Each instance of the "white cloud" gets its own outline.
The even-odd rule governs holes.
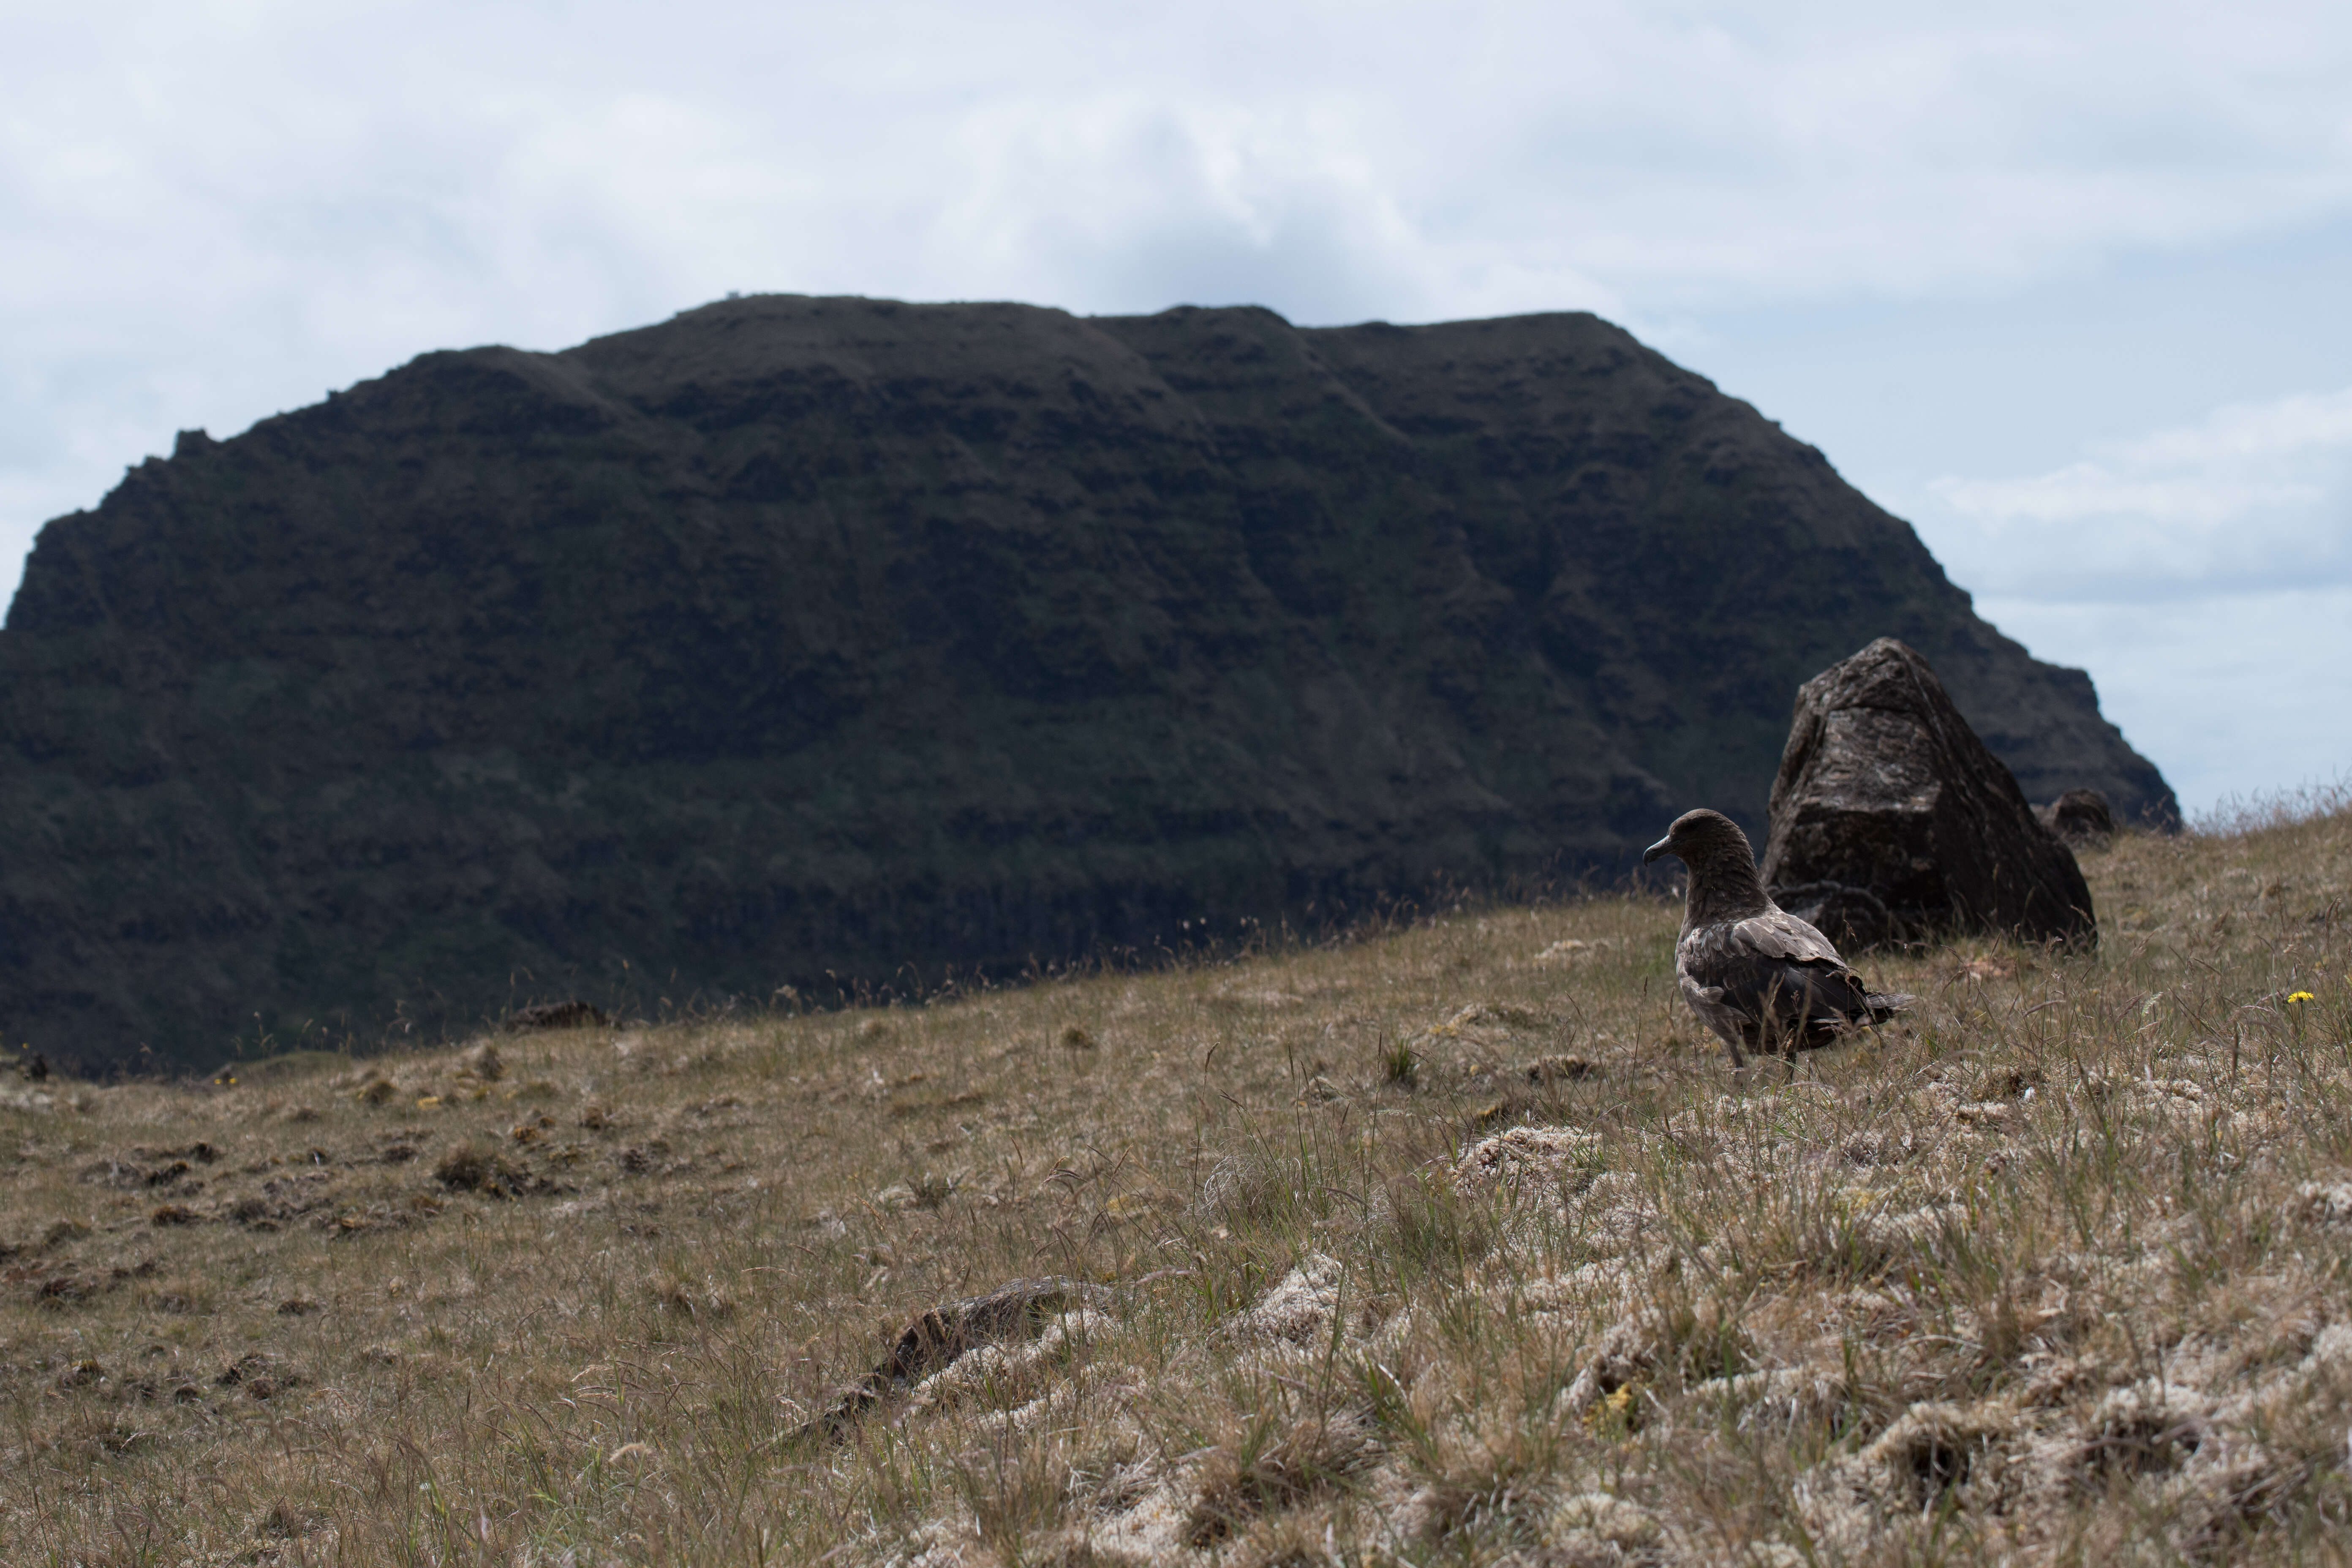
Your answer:
[[[2119,460],[2152,466],[2225,463],[2352,450],[2352,388],[2331,395],[2293,395],[2260,405],[2227,406],[2218,410],[2199,425],[2160,431],[2135,440],[2112,444],[2110,449]]]
[[[2352,11],[2342,6],[2000,0],[1953,9],[1771,0],[1666,7],[1623,0],[1452,5],[1256,0],[1150,7],[1049,0],[982,7],[908,0],[835,6],[559,0],[210,0],[64,6],[0,4],[0,598],[40,521],[98,500],[122,468],[194,425],[222,435],[433,348],[495,341],[555,348],[740,289],[1025,300],[1101,312],[1249,300],[1310,323],[1593,308],[1648,334],[1704,347],[1709,318],[1849,301],[1978,300],[2096,276],[2142,257],[2263,245],[2352,214]],[[1892,492],[1964,583],[2014,605],[2192,595],[2279,580],[2346,582],[2347,395],[2252,402],[2177,429]],[[2260,314],[2261,300],[2175,302]],[[1840,464],[1872,470],[1872,452],[1832,450]]]
[[[2192,820],[2230,799],[2352,779],[2352,730],[2342,716],[2352,712],[2352,585],[2207,595],[2144,605],[2074,604],[1989,595],[1979,599],[1979,611],[2042,657],[2095,669],[2104,713],[2163,771]]]
[[[1979,593],[1979,611],[2043,658],[2091,669],[2106,715],[2164,771],[2193,817],[2232,797],[2352,776],[2352,389],[2222,406],[2194,421],[2089,446],[2081,458],[2048,472],[2005,479],[1937,479],[1913,498],[1908,511],[1953,578]]]
[[[2352,581],[2352,389],[2220,408],[2196,423],[2093,446],[2084,458],[2046,473],[2007,479],[1940,478],[1929,483],[1916,521],[1956,577],[1999,595],[2058,602],[2111,602]]]

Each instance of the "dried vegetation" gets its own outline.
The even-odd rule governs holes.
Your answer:
[[[1671,908],[1628,899],[1444,917],[1364,941],[1218,965],[1045,984],[887,1011],[555,1031],[441,1054],[273,1063],[218,1087],[12,1085],[0,1103],[0,1542],[9,1563],[1528,1563],[2342,1561],[2352,1520],[2346,1435],[2352,1421],[2352,818],[2341,804],[2170,840],[2130,837],[2085,860],[2106,923],[2091,958],[1968,942],[1864,965],[1922,1003],[1905,1026],[1739,1084],[1671,993]]]

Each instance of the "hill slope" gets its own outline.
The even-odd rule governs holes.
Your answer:
[[[991,1564],[1414,1564],[2342,1562],[2351,1399],[2352,813],[2232,835],[2128,836],[2084,864],[2105,922],[2095,953],[2060,956],[1973,941],[1871,964],[1871,979],[1920,997],[1901,1025],[1738,1084],[1670,982],[1676,909],[1643,897],[1444,916],[1385,936],[1251,959],[974,992],[931,1005],[502,1038],[499,1066],[457,1049],[275,1063],[232,1086],[0,1087],[0,1535],[15,1562],[131,1562],[167,1519],[171,1562]],[[832,1441],[795,1436],[934,1304],[1059,1275],[1061,1305],[943,1368],[918,1360]]]
[[[1976,617],[1913,534],[1754,412],[1591,316],[1303,331],[1255,309],[1089,321],[1029,307],[763,298],[726,302],[563,353],[440,353],[224,443],[195,434],[41,536],[0,643],[0,1027],[85,1065],[121,1061],[137,1047],[207,1064],[232,1034],[474,1019],[518,996],[577,992],[636,1005],[1022,963],[1285,918],[1310,923],[1427,886],[1621,868],[1667,817],[1702,801],[1758,821],[1799,681],[1883,633],[1918,647],[2034,797],[2088,784],[2135,813],[2172,810],[2164,782],[2100,717],[2086,677],[2037,663]]]

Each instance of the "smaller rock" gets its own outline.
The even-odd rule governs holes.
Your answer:
[[[894,1387],[909,1387],[977,1347],[1016,1340],[1034,1340],[1055,1319],[1110,1302],[1113,1293],[1105,1288],[1069,1279],[1051,1277],[1012,1280],[988,1295],[946,1302],[918,1315],[901,1333],[887,1358],[857,1382],[843,1391],[822,1415],[801,1429],[803,1433],[841,1437],[850,1423]]]
[[[1814,881],[1775,889],[1775,900],[1784,910],[1817,929],[1843,952],[1862,952],[1902,942],[1908,934],[1905,923],[1895,916],[1884,900],[1868,889],[1832,881]]]
[[[2110,843],[2116,829],[2109,802],[2102,793],[2089,789],[2073,789],[2063,793],[2055,800],[2035,807],[2036,817],[2074,849],[2104,848]]]
[[[501,1163],[495,1152],[469,1140],[452,1147],[436,1165],[433,1173],[436,1179],[451,1191],[488,1191],[495,1194],[501,1188]]]
[[[302,1374],[282,1361],[265,1352],[255,1352],[239,1358],[214,1379],[215,1385],[225,1388],[241,1388],[248,1396],[257,1400],[268,1400],[284,1390],[300,1385],[304,1380]]]
[[[605,1013],[593,1005],[576,999],[562,1002],[533,1005],[518,1010],[504,1019],[503,1028],[509,1034],[560,1029],[610,1026],[611,1020]]]

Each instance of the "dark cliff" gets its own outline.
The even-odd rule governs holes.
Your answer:
[[[1882,634],[1917,647],[2034,799],[2088,784],[2131,816],[2173,810],[2164,781],[2100,718],[2087,677],[2035,662],[1979,619],[1914,535],[1757,413],[1591,316],[1303,331],[1255,309],[1089,321],[1029,307],[755,297],[561,353],[442,352],[223,443],[195,434],[41,536],[0,642],[0,1031],[90,1068],[135,1052],[208,1063],[236,1037],[320,1020],[460,1026],[527,995],[742,996],[1180,940],[1186,921],[1324,920],[1388,893],[1622,867],[1678,811],[1704,802],[1759,826],[1799,683]]]

